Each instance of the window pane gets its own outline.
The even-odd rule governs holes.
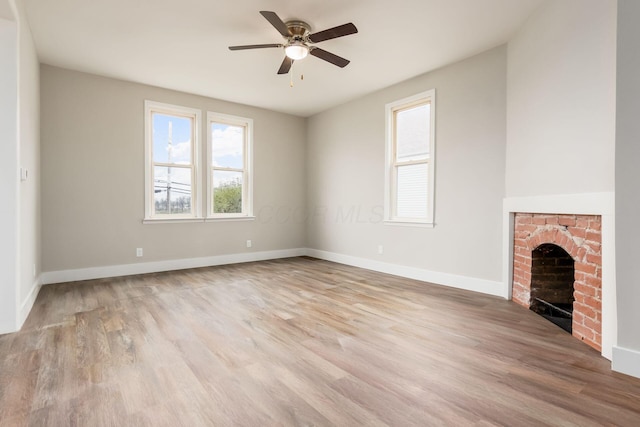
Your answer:
[[[406,218],[427,218],[428,164],[417,164],[413,165],[401,166],[397,168],[397,184],[396,195],[397,199],[396,208],[396,213],[397,217]]]
[[[428,158],[429,154],[430,122],[430,104],[428,103],[408,109],[397,111],[395,119],[396,129],[396,140],[397,148],[396,157],[397,161],[422,160]]]
[[[152,113],[153,145],[153,161],[165,163],[191,164],[192,128],[192,119],[188,118],[157,113]]]
[[[154,192],[155,214],[190,214],[192,211],[192,196],[191,173],[191,168],[186,167],[160,167],[156,166],[154,169]]]
[[[213,170],[213,213],[242,213],[242,186],[243,174],[240,172],[236,172]]]
[[[216,167],[243,169],[244,126],[236,126],[220,123],[211,123],[212,141],[212,155],[213,165]]]

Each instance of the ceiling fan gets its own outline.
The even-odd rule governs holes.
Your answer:
[[[317,47],[312,44],[352,34],[359,32],[353,23],[348,23],[322,31],[314,33],[310,33],[311,29],[310,25],[302,21],[295,20],[283,22],[275,12],[267,11],[260,11],[260,13],[286,40],[284,44],[265,44],[232,46],[228,46],[231,51],[240,50],[267,48],[284,48],[285,53],[285,57],[278,71],[278,74],[287,74],[291,68],[294,61],[304,59],[308,54],[324,60],[342,68],[349,64],[349,60]]]

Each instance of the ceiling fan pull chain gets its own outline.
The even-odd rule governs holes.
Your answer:
[[[289,71],[290,79],[290,87],[293,88],[294,86],[293,79],[293,75],[294,65],[295,61],[292,61],[291,67]]]

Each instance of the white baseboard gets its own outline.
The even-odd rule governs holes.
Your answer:
[[[503,283],[500,281],[493,281],[439,272],[387,263],[364,258],[357,257],[313,249],[306,249],[306,255],[316,258],[389,274],[398,276],[432,283],[491,295],[503,297]]]
[[[498,296],[502,296],[502,282],[468,277],[404,266],[314,249],[297,248],[293,249],[225,255],[207,257],[107,266],[78,269],[44,272],[41,277],[40,283],[44,285],[56,283],[69,282],[176,270],[249,262],[300,256],[307,256],[357,267],[456,288]],[[34,302],[37,292],[32,291]],[[25,302],[22,307],[26,308],[29,305]]]
[[[640,378],[640,351],[625,348],[617,346],[613,346],[612,370],[628,375]]]
[[[33,306],[41,288],[41,281],[39,276],[32,284],[30,291],[21,303],[14,322],[10,322],[0,323],[0,334],[14,333],[20,330],[27,318]]]
[[[306,250],[302,248],[281,250],[223,255],[197,258],[170,260],[140,263],[87,268],[46,272],[42,274],[41,280],[42,284],[48,284],[105,278],[186,269],[258,261],[291,257],[302,256],[306,254]]]
[[[39,292],[41,288],[41,277],[38,277],[33,283],[31,289],[26,297],[21,304],[18,314],[17,324],[18,330],[20,329],[26,320],[35,302]]]

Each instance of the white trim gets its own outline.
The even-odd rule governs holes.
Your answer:
[[[200,180],[199,161],[201,142],[201,110],[182,106],[146,100],[144,102],[144,119],[145,123],[144,138],[145,155],[144,174],[145,203],[144,220],[163,219],[191,219],[201,217],[202,207],[202,194]],[[188,117],[193,120],[193,140],[191,145],[192,151],[192,161],[189,167],[192,171],[191,177],[192,195],[192,215],[153,215],[154,210],[153,153],[153,142],[152,137],[153,133],[151,115],[153,112],[157,112],[169,115],[173,114]],[[176,167],[186,167],[186,165],[176,165]]]
[[[615,211],[615,203],[614,192],[602,192],[597,193],[562,194],[556,195],[524,197],[517,197],[505,198],[503,202],[504,208],[511,212],[538,213],[600,215],[613,215]]]
[[[113,277],[178,270],[257,261],[302,256],[306,254],[306,250],[301,248],[292,249],[222,255],[198,258],[180,259],[130,264],[95,267],[79,269],[46,272],[41,275],[41,282],[46,285],[50,284]]]
[[[392,223],[403,223],[407,226],[428,226],[433,227],[435,223],[435,183],[436,135],[435,130],[436,124],[435,120],[436,114],[436,89],[431,89],[390,103],[385,104],[385,177],[384,200],[384,214],[385,222]],[[426,218],[413,219],[397,217],[395,211],[396,202],[395,198],[396,188],[396,169],[397,165],[395,158],[394,111],[423,102],[430,104],[430,124],[429,157],[425,162],[428,166],[428,175],[427,214]]]
[[[497,296],[501,295],[502,287],[502,283],[498,281],[494,281],[433,271],[417,268],[388,263],[357,257],[313,249],[306,249],[306,255],[312,257],[357,267],[398,276],[470,291]]]
[[[211,219],[215,220],[246,219],[253,217],[253,126],[253,119],[220,113],[208,111],[206,124],[207,140],[206,154],[207,182],[206,187],[207,191],[205,216],[207,220]],[[242,199],[242,213],[238,214],[215,214],[213,211],[213,180],[212,145],[211,122],[228,124],[234,126],[239,126],[245,129],[243,153],[243,176]]]
[[[615,346],[613,348],[612,370],[618,372],[635,377],[640,378],[640,352],[636,350]]]
[[[18,314],[17,324],[18,330],[20,329],[26,320],[36,300],[42,285],[41,286],[40,277],[38,277],[33,283],[31,289],[25,299],[22,302]]]
[[[565,194],[541,196],[504,198],[503,203],[503,281],[500,295],[507,299],[511,298],[513,251],[513,214],[517,212],[529,213],[600,215],[602,218],[602,348],[602,357],[612,360],[612,350],[615,346],[617,341],[617,316],[615,266],[615,192],[602,192],[598,193]]]

